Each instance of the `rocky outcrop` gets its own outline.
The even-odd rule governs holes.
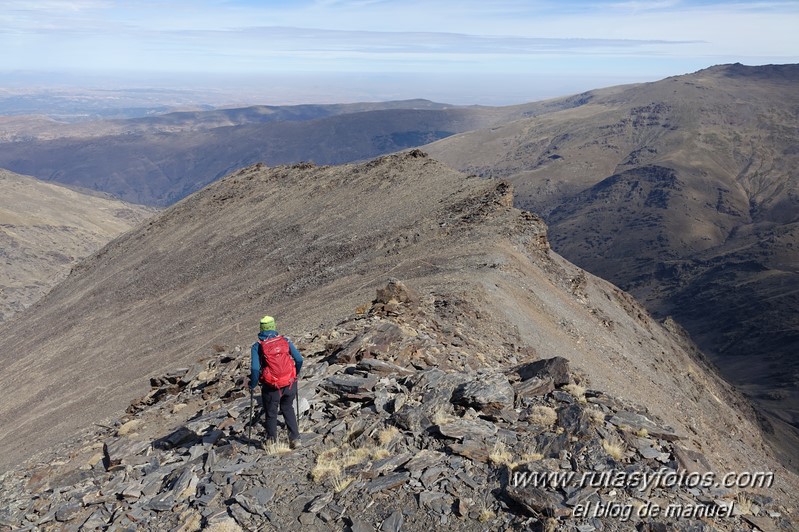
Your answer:
[[[244,382],[249,363],[246,349],[226,349],[188,367],[151,379],[152,391],[131,405],[126,416],[54,452],[51,460],[12,470],[0,478],[0,530],[291,530],[429,530],[433,527],[462,530],[530,529],[535,530],[791,530],[790,515],[774,500],[755,491],[735,490],[701,482],[709,472],[703,455],[645,409],[580,385],[565,359],[515,360],[506,366],[471,367],[469,360],[450,353],[456,344],[465,352],[502,353],[513,360],[531,351],[519,345],[512,354],[505,345],[489,345],[473,331],[458,326],[458,311],[439,312],[435,299],[397,297],[399,283],[393,281],[366,309],[324,333],[295,340],[307,358],[301,375],[299,407],[303,446],[298,450],[262,445],[260,426],[248,427],[253,413]]]

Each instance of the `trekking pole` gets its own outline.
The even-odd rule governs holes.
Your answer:
[[[296,396],[296,400],[297,416],[296,414],[297,422],[297,426],[298,434],[300,431],[300,416],[299,399],[299,376],[297,376],[296,385],[297,383]]]
[[[253,390],[250,386],[249,390],[250,398],[250,406],[248,426],[248,451],[252,440],[251,435],[252,429],[253,411],[254,407],[253,402]]]

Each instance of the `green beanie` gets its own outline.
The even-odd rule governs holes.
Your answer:
[[[276,330],[275,322],[274,318],[270,316],[264,316],[260,321],[260,331]]]

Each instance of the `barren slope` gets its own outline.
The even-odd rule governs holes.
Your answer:
[[[797,480],[769,459],[749,406],[701,363],[686,341],[655,323],[629,295],[579,269],[548,250],[544,223],[534,216],[511,207],[512,197],[507,184],[462,175],[416,151],[343,167],[249,167],[193,195],[101,250],[19,319],[0,326],[0,385],[4,391],[0,404],[0,444],[3,467],[45,449],[91,423],[119,415],[133,398],[146,393],[149,375],[192,362],[216,345],[250,345],[256,318],[267,312],[276,315],[284,334],[314,334],[348,316],[392,276],[423,293],[429,293],[465,316],[463,324],[501,349],[482,355],[466,354],[470,366],[509,367],[524,358],[566,356],[592,386],[645,406],[681,434],[684,444],[704,452],[713,465],[722,470],[775,470],[782,490]]]
[[[135,226],[153,213],[152,209],[94,195],[90,195],[0,169],[0,289],[0,321],[5,320],[33,303],[67,275],[71,267],[119,235]]]
[[[788,460],[799,465],[799,358],[795,357],[799,346],[799,239],[799,172],[799,65],[756,66],[726,65],[633,87],[612,95],[593,98],[581,107],[515,122],[504,127],[463,134],[431,145],[428,150],[436,157],[461,170],[511,180],[517,190],[516,205],[542,214],[550,227],[553,248],[573,262],[633,293],[658,317],[673,315],[720,367],[727,378],[758,399],[768,412]]]

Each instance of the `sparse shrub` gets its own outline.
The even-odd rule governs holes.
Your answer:
[[[513,455],[507,450],[504,440],[498,439],[495,443],[492,450],[489,454],[489,460],[496,465],[507,465],[513,469]]]
[[[534,424],[544,426],[546,427],[554,425],[557,420],[557,413],[554,408],[548,406],[536,405],[531,410],[527,417],[527,421]]]
[[[605,414],[600,410],[596,408],[588,408],[585,411],[592,424],[599,425],[605,422]]]
[[[379,444],[383,447],[387,447],[399,433],[399,429],[392,425],[390,425],[379,431],[377,437]]]
[[[342,491],[354,481],[354,477],[344,477],[339,473],[333,475],[333,488],[335,493],[339,493]]]
[[[210,524],[205,528],[206,532],[242,532],[242,528],[231,518],[228,518],[222,521],[218,521]]]
[[[611,437],[602,440],[602,445],[605,452],[615,460],[619,461],[623,458],[626,450],[626,448],[622,441],[615,437]]]
[[[577,384],[570,384],[563,387],[563,389],[577,399],[579,403],[586,403],[587,401],[585,397],[586,388]]]
[[[746,515],[750,515],[752,512],[753,501],[744,494],[740,492],[736,497],[736,505],[741,514]]]
[[[266,442],[264,444],[264,448],[265,454],[270,456],[280,454],[287,453],[291,450],[289,445],[286,441],[276,440],[278,441]]]
[[[484,506],[481,510],[478,519],[479,522],[484,523],[489,521],[495,519],[496,515],[490,508]]]
[[[649,436],[648,431],[646,428],[640,428],[636,433],[636,435],[642,438],[646,438]]]

